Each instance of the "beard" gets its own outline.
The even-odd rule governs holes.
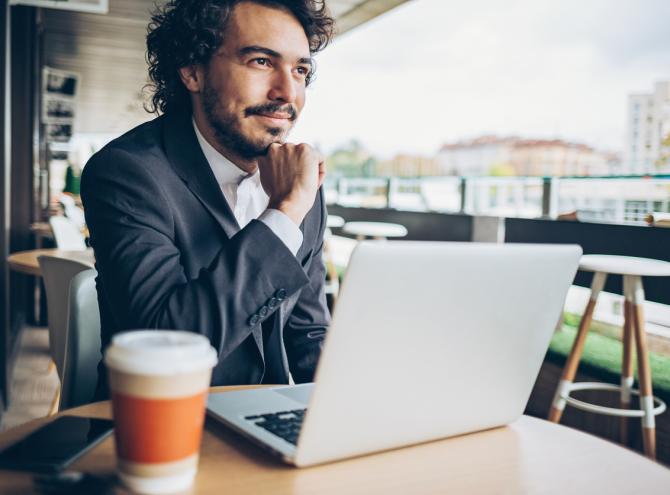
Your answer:
[[[219,145],[246,160],[253,159],[266,154],[270,144],[283,141],[292,127],[298,114],[292,104],[273,102],[247,107],[244,113],[244,119],[257,114],[280,112],[289,113],[291,125],[286,131],[280,127],[265,127],[265,133],[256,138],[246,135],[242,132],[241,117],[235,114],[226,112],[220,105],[220,94],[207,79],[203,89],[203,106],[205,115],[215,134],[216,139]]]

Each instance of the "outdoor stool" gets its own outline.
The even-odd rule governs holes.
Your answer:
[[[643,306],[645,298],[641,276],[670,276],[670,262],[634,257],[607,255],[584,255],[580,261],[579,270],[594,272],[589,301],[582,317],[576,337],[554,396],[549,416],[550,421],[559,423],[566,404],[590,412],[622,417],[621,422],[621,435],[624,442],[627,436],[627,418],[638,417],[642,419],[642,433],[644,452],[649,458],[655,458],[656,453],[655,436],[655,416],[664,412],[667,404],[652,395],[652,380],[644,326]],[[608,274],[623,275],[624,310],[622,375],[620,386],[594,382],[573,383],[592,318],[597,299],[605,284]],[[571,392],[579,390],[609,390],[620,391],[621,408],[604,407],[578,400],[571,396]],[[637,355],[639,390],[633,388],[634,381],[632,356],[634,345]],[[631,395],[639,395],[640,409],[630,409]]]

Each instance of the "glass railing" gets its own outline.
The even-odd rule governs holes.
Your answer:
[[[416,211],[430,211],[527,218],[555,218],[560,215],[571,214],[582,220],[617,223],[642,223],[650,212],[670,212],[670,175],[648,176],[566,177],[490,177],[348,178],[327,178],[325,185],[326,197],[329,203],[352,207],[389,208]]]
[[[575,211],[585,220],[600,221],[617,223],[638,222],[643,222],[649,212],[670,212],[670,176],[660,176],[597,177],[589,178],[562,178],[556,181],[556,187],[554,193],[554,204],[551,213]]]
[[[539,177],[475,177],[464,179],[464,185],[463,212],[472,215],[484,215],[508,217],[516,217],[533,218],[542,216],[543,192],[543,179]]]

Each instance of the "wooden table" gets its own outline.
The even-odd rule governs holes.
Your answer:
[[[298,469],[287,466],[223,426],[208,418],[203,437],[199,470],[193,493],[233,494],[421,494],[425,493],[482,494],[591,494],[596,493],[619,494],[667,494],[670,486],[670,470],[619,446],[563,426],[524,416],[510,426],[310,468]],[[76,463],[71,469],[104,475],[114,471],[114,440],[110,437]],[[35,493],[30,474],[0,471],[0,493]],[[0,434],[0,447],[17,440],[47,420],[40,419]],[[110,418],[110,403],[104,402],[73,409],[62,413]],[[217,387],[212,391],[223,391],[242,387]],[[123,489],[117,488],[117,493],[125,493]]]
[[[9,268],[15,271],[36,276],[41,276],[38,257],[44,255],[69,259],[82,262],[93,268],[95,261],[92,248],[81,251],[69,251],[57,249],[39,249],[15,252],[8,256],[7,261]]]

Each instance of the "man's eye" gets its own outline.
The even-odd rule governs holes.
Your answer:
[[[270,64],[270,62],[268,58],[260,57],[252,60],[253,63],[258,65],[265,66],[269,66]]]
[[[302,66],[300,66],[296,68],[297,73],[301,75],[302,76],[306,77],[308,76],[310,72],[310,68]]]

